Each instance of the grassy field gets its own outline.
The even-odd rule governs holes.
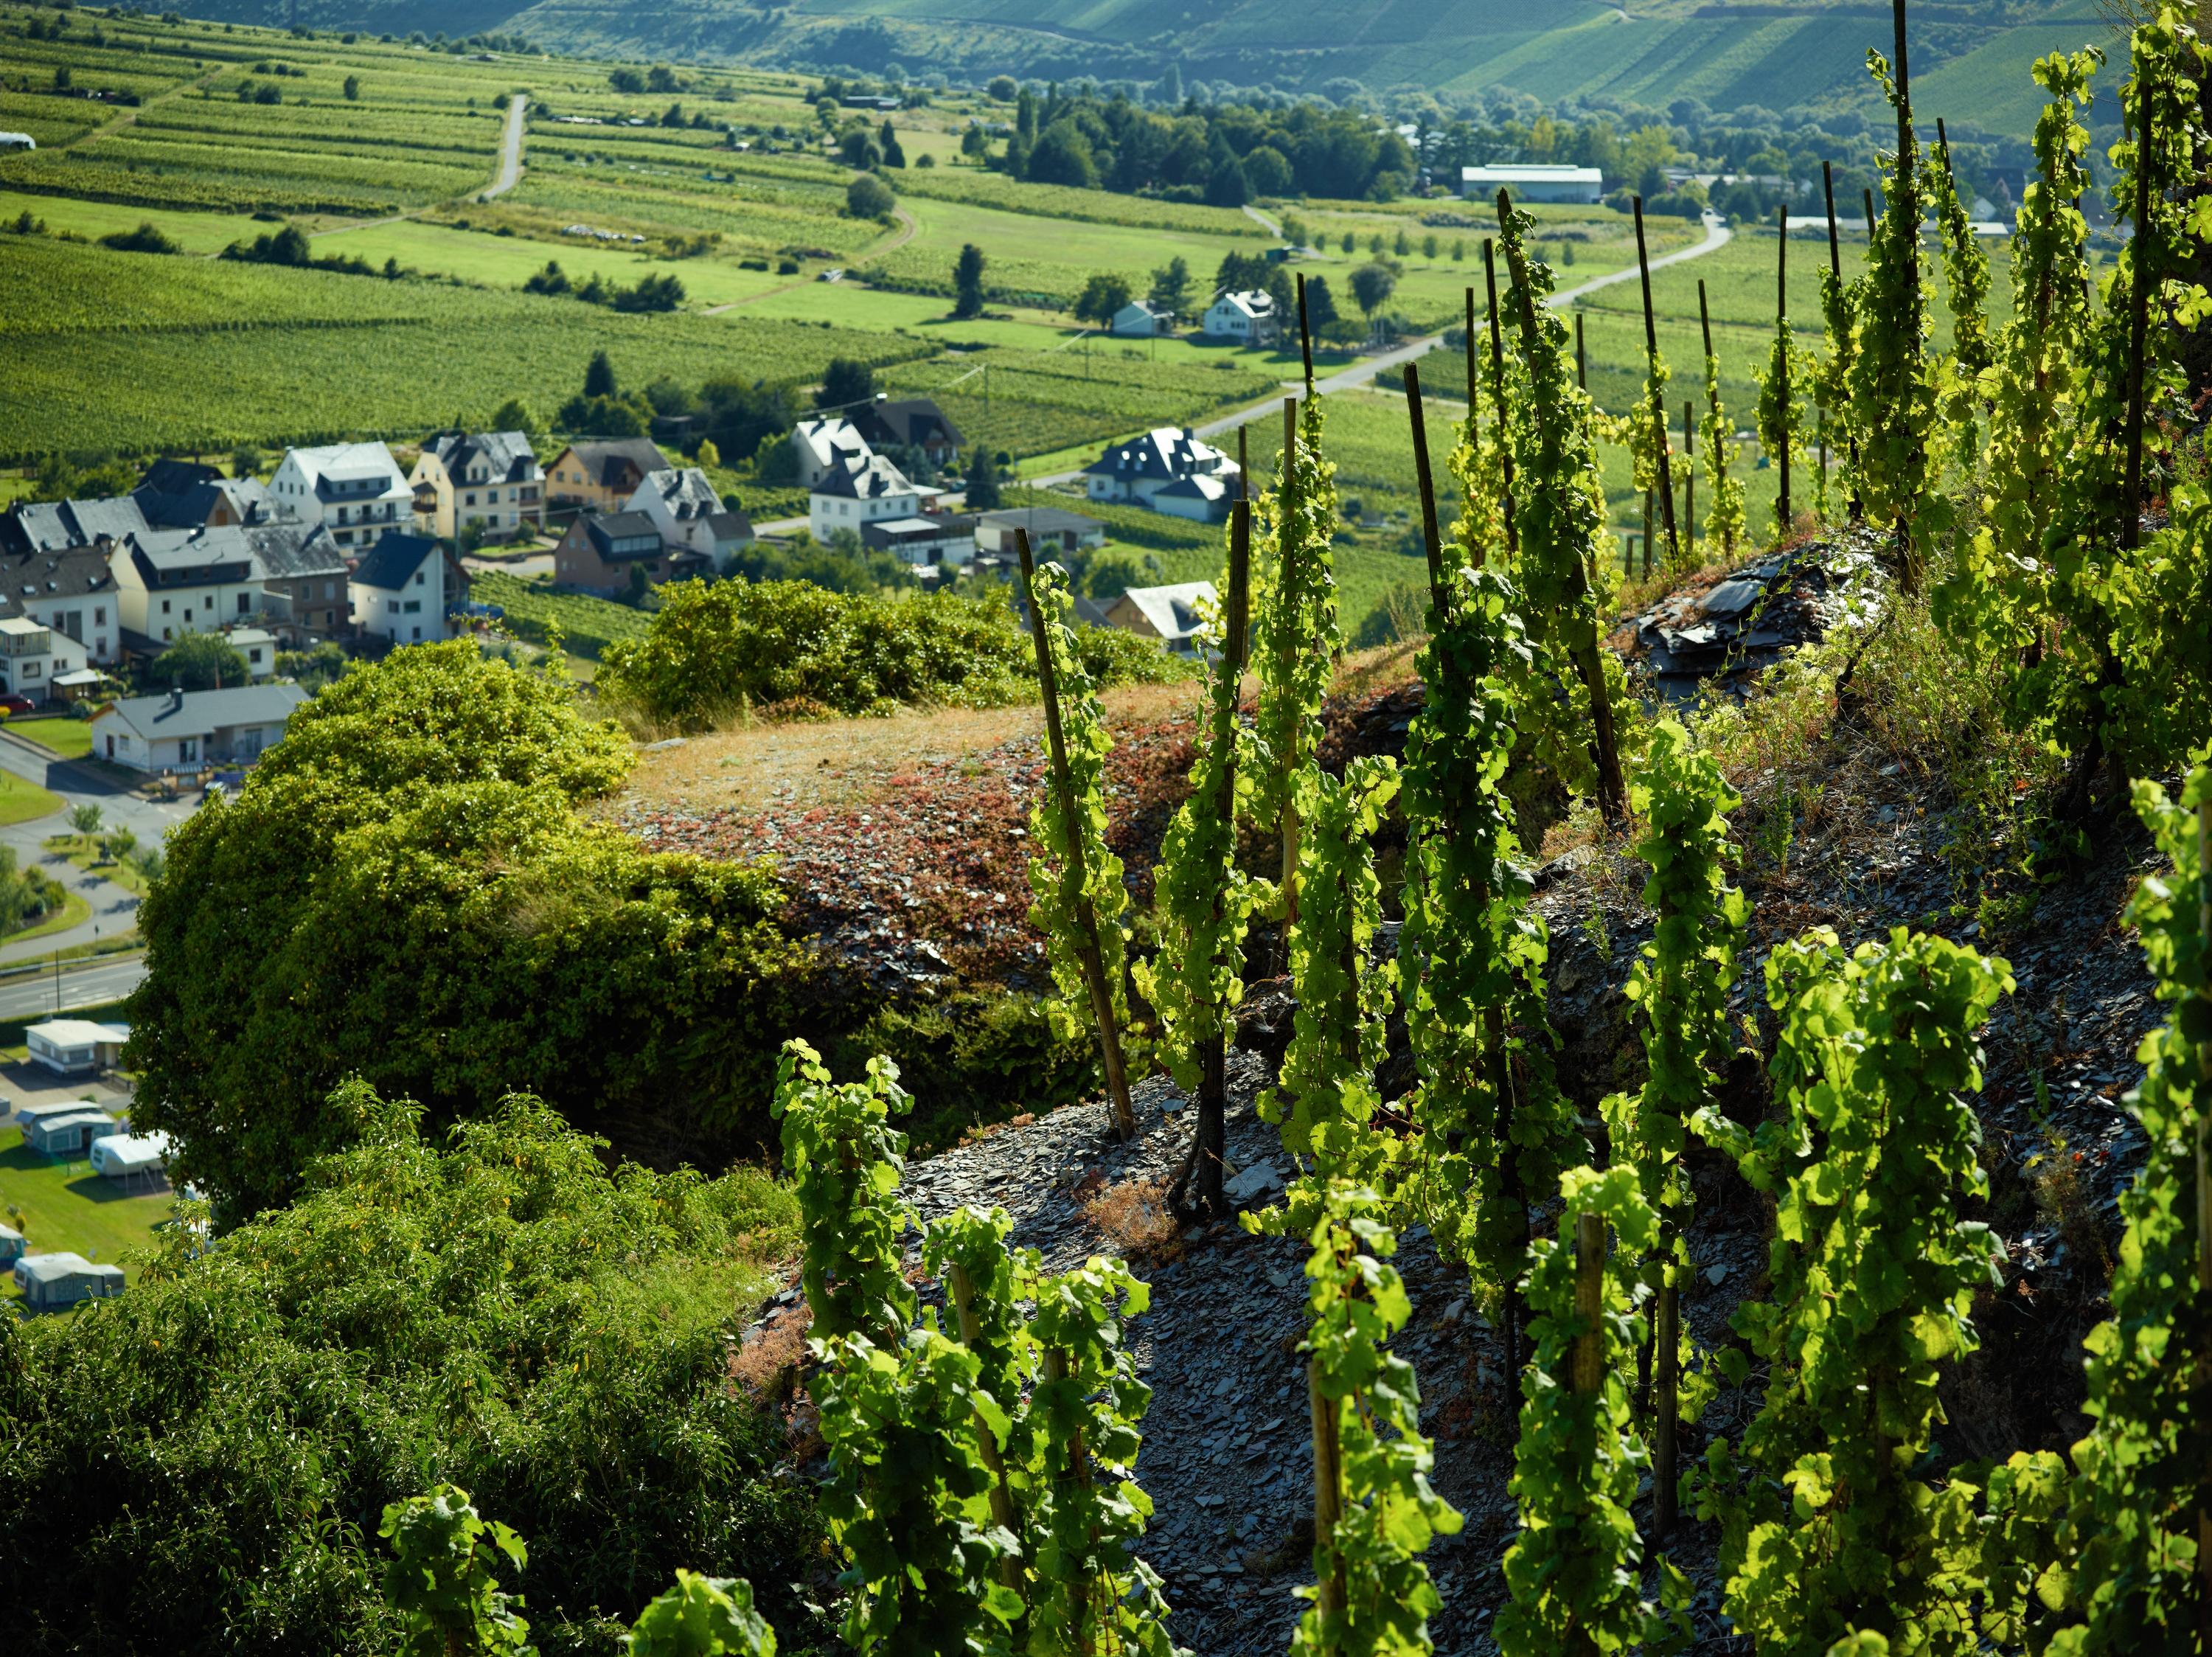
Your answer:
[[[568,650],[596,661],[605,644],[616,639],[643,637],[650,624],[650,614],[630,606],[586,595],[553,593],[545,584],[502,573],[477,573],[472,577],[471,597],[475,601],[501,606],[507,623],[517,637],[533,643],[544,644],[549,636],[549,624],[558,624]]]
[[[130,1253],[150,1243],[155,1228],[170,1217],[174,1198],[166,1191],[152,1195],[125,1195],[81,1159],[53,1160],[24,1148],[20,1127],[0,1128],[0,1218],[25,1235],[33,1253],[73,1252],[107,1264],[126,1264]],[[0,1295],[18,1299],[11,1279],[0,1279]]]
[[[70,930],[90,918],[91,910],[88,901],[75,892],[65,892],[61,906],[33,926],[6,935],[7,942],[23,942]]]
[[[64,804],[59,795],[11,773],[0,771],[0,826],[33,820],[58,812]]]
[[[82,758],[91,752],[92,734],[89,722],[64,716],[17,719],[8,722],[6,729],[63,758]]]

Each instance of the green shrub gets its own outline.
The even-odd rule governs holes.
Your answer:
[[[805,1581],[818,1541],[808,1495],[769,1475],[785,1452],[781,1424],[729,1380],[730,1340],[768,1288],[756,1264],[793,1246],[797,1213],[787,1191],[751,1168],[718,1179],[604,1167],[595,1146],[537,1100],[516,1099],[440,1142],[422,1134],[419,1111],[349,1082],[326,1108],[360,1124],[358,1144],[309,1168],[297,1203],[237,1229],[198,1258],[183,1228],[120,1298],[72,1317],[0,1320],[0,1526],[37,1544],[0,1550],[0,1593],[15,1649],[234,1657],[398,1651],[402,1630],[379,1592],[388,1554],[375,1533],[385,1507],[438,1481],[453,1480],[529,1537],[528,1569],[500,1572],[523,1595],[541,1652],[613,1654],[615,1633],[686,1566],[761,1582],[763,1610],[797,1649],[818,1632],[787,1585]]]

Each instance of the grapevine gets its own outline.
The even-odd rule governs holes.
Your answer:
[[[712,1578],[679,1569],[675,1585],[652,1601],[642,1610],[624,1644],[625,1657],[775,1657],[777,1647],[774,1631],[755,1609],[751,1584],[741,1579]]]
[[[1977,407],[1981,400],[1981,380],[1994,361],[1985,308],[1990,285],[1990,264],[1973,232],[1953,172],[1948,134],[1939,119],[1937,155],[1928,169],[1927,187],[1936,210],[1947,279],[1946,297],[1953,329],[1953,349],[1940,366],[1943,420],[1954,436],[1962,468],[1972,468],[1977,457]]]
[[[466,1491],[445,1483],[431,1492],[392,1503],[383,1512],[379,1534],[391,1544],[395,1556],[385,1572],[384,1595],[403,1624],[402,1657],[487,1657],[501,1652],[530,1654],[529,1623],[519,1614],[522,1598],[502,1592],[492,1571],[501,1557],[519,1570],[527,1563],[527,1547],[511,1527],[480,1518]]]
[[[1432,1649],[1426,1621],[1441,1604],[1419,1556],[1435,1535],[1457,1533],[1462,1517],[1429,1486],[1433,1451],[1419,1427],[1419,1394],[1414,1369],[1384,1344],[1409,1318],[1412,1305],[1390,1259],[1397,1240],[1381,1217],[1382,1201],[1371,1191],[1335,1181],[1324,1192],[1310,1237],[1309,1331],[1299,1349],[1307,1353],[1316,1463],[1315,1586],[1297,1590],[1313,1606],[1302,1616],[1291,1644],[1292,1657],[1410,1657]]]
[[[1563,1178],[1559,1236],[1536,1243],[1528,1285],[1537,1352],[1526,1374],[1511,1492],[1521,1509],[1522,1530],[1504,1556],[1504,1574],[1512,1600],[1498,1616],[1497,1637],[1504,1657],[1553,1657],[1562,1652],[1668,1651],[1687,1642],[1687,1582],[1670,1566],[1662,1564],[1668,1609],[1663,1612],[1638,1595],[1643,1548],[1630,1508],[1650,1459],[1632,1424],[1624,1374],[1628,1356],[1638,1346],[1638,1313],[1644,1290],[1635,1261],[1658,1241],[1658,1220],[1630,1167],[1617,1167],[1604,1173],[1578,1167]],[[1607,1258],[1603,1240],[1608,1224],[1617,1232],[1620,1247]]]
[[[1065,1039],[1076,1033],[1085,1003],[1099,1036],[1113,1119],[1122,1139],[1136,1132],[1124,1066],[1123,1034],[1131,1031],[1124,916],[1129,903],[1121,860],[1108,849],[1103,784],[1104,759],[1113,745],[1095,688],[1084,667],[1071,623],[1073,606],[1064,571],[1054,564],[1035,570],[1030,564],[1026,532],[1017,535],[1030,603],[1046,718],[1051,778],[1031,808],[1030,923],[1046,935],[1048,957],[1060,996],[1051,1007],[1054,1028]]]
[[[1788,240],[1778,215],[1778,296],[1775,336],[1766,361],[1759,371],[1757,425],[1763,450],[1779,473],[1780,483],[1774,507],[1777,536],[1786,536],[1791,528],[1790,481],[1793,459],[1804,454],[1805,423],[1802,396],[1809,376],[1804,351],[1797,344],[1786,306],[1786,259]]]
[[[895,1346],[913,1323],[917,1302],[903,1276],[901,1242],[910,1219],[899,1197],[907,1138],[889,1126],[890,1118],[911,1108],[894,1063],[881,1056],[870,1059],[864,1081],[837,1085],[811,1046],[796,1038],[784,1044],[772,1112],[782,1120],[782,1150],[802,1212],[804,1253],[803,1282],[817,1334],[823,1337],[863,1334]]]
[[[1789,1115],[1751,1136],[1708,1106],[1695,1120],[1701,1133],[1733,1153],[1753,1188],[1777,1193],[1776,1234],[1769,1260],[1774,1301],[1740,1307],[1735,1326],[1773,1367],[1762,1410],[1742,1438],[1740,1467],[1723,1441],[1710,1447],[1700,1512],[1723,1520],[1728,1614],[1768,1653],[1816,1654],[1855,1630],[1878,1632],[1911,1650],[1972,1651],[1972,1598],[1978,1586],[1967,1486],[1933,1490],[1914,1475],[1942,1414],[1936,1397],[1941,1363],[1976,1349],[1970,1307],[1976,1289],[1996,1282],[1988,1228],[1960,1218],[1961,1205],[1986,1196],[1977,1118],[1959,1095],[1980,1085],[1977,1030],[2012,982],[2008,966],[1938,938],[1896,932],[1849,953],[1823,928],[1775,951],[1767,966],[1768,999],[1783,1019],[1771,1075]]]
[[[1732,558],[1747,530],[1744,481],[1731,475],[1729,463],[1735,443],[1735,430],[1721,401],[1719,360],[1714,350],[1705,281],[1698,283],[1700,321],[1703,335],[1707,411],[1699,423],[1700,442],[1703,447],[1705,480],[1708,493],[1707,525],[1709,537],[1721,545],[1723,558]]]
[[[1814,369],[1814,393],[1825,422],[1843,439],[1846,456],[1844,467],[1844,486],[1851,492],[1852,517],[1859,517],[1862,507],[1856,492],[1859,436],[1853,422],[1849,388],[1854,333],[1853,308],[1859,302],[1863,278],[1847,284],[1842,275],[1831,163],[1823,161],[1823,183],[1830,260],[1820,274],[1820,298],[1826,344]]]

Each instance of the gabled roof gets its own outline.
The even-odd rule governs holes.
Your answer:
[[[1028,529],[1032,534],[1074,533],[1080,536],[1103,528],[1099,521],[1058,507],[1037,506],[988,510],[976,515],[976,522],[1010,529],[1018,527]]]
[[[1218,473],[1231,466],[1224,454],[1197,439],[1188,428],[1161,427],[1130,442],[1110,448],[1101,460],[1086,469],[1086,472],[1129,480],[1151,478],[1174,479],[1195,472]]]
[[[871,453],[865,460],[855,457],[842,458],[811,489],[813,495],[860,500],[872,500],[915,492],[915,487],[891,463]]]
[[[518,431],[470,433],[454,429],[436,433],[422,446],[423,454],[437,457],[451,477],[462,477],[479,460],[488,471],[487,481],[495,483],[535,481],[543,475],[528,436]]]
[[[228,504],[234,516],[243,521],[274,515],[266,487],[256,477],[228,478],[211,466],[165,456],[149,464],[131,496],[149,524],[159,527],[194,527],[206,523],[219,504]]]
[[[130,557],[142,582],[151,590],[241,582],[255,577],[253,543],[242,526],[216,526],[190,529],[148,529],[128,535],[120,551]]]
[[[326,527],[284,522],[244,525],[243,533],[253,552],[261,579],[276,580],[341,577],[348,574],[344,556]]]
[[[380,493],[407,490],[406,481],[388,448],[382,442],[368,442],[289,450],[286,460],[295,464],[319,498],[356,500],[370,487],[377,487]]]
[[[93,546],[76,546],[52,551],[0,554],[0,618],[20,618],[30,605],[115,590],[107,552]]]
[[[268,683],[119,699],[94,716],[96,721],[116,718],[143,740],[210,736],[219,729],[283,723],[293,711],[310,698],[307,692],[295,683]]]
[[[387,533],[364,554],[352,573],[352,584],[395,592],[405,587],[428,558],[442,551],[438,541],[431,538],[404,532]]]
[[[1212,582],[1203,581],[1156,587],[1127,588],[1120,598],[1138,611],[1162,639],[1172,641],[1186,640],[1203,624],[1198,606],[1200,601],[1218,599]]]
[[[794,438],[806,445],[817,466],[832,466],[840,455],[865,457],[872,452],[868,442],[849,422],[839,415],[826,415],[800,421],[794,427]]]
[[[572,442],[565,453],[574,455],[587,476],[603,488],[627,487],[633,473],[640,477],[669,468],[671,463],[656,444],[646,438]]]
[[[656,496],[677,521],[688,521],[721,513],[722,502],[702,468],[665,468],[647,473],[629,503],[633,510],[641,510],[644,496]]]
[[[659,557],[666,547],[659,526],[643,511],[625,511],[580,518],[578,521],[602,562],[613,563],[647,560]]]
[[[1237,291],[1224,291],[1214,300],[1214,308],[1226,307],[1254,320],[1272,319],[1275,309],[1273,297],[1261,289]]]
[[[872,404],[853,412],[849,419],[854,429],[870,443],[897,447],[922,447],[942,443],[958,448],[966,446],[963,436],[933,399],[926,397],[896,399],[881,396]]]
[[[1158,491],[1155,498],[1196,499],[1212,505],[1218,503],[1230,494],[1230,480],[1218,476],[1204,476],[1194,474],[1182,478]]]

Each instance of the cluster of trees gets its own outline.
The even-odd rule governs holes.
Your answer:
[[[397,280],[407,274],[395,257],[388,258],[384,266],[376,268],[358,256],[337,255],[319,259],[314,256],[308,235],[295,224],[287,223],[277,231],[260,234],[250,242],[240,241],[228,245],[220,256],[226,259],[323,270]]]
[[[995,163],[1015,178],[1060,185],[1161,194],[1174,199],[1239,207],[1255,196],[1300,194],[1335,198],[1388,200],[1413,187],[1416,161],[1402,140],[1364,113],[1302,103],[1281,109],[1189,103],[1173,115],[1150,110],[1127,97],[1055,88],[1042,95],[1025,88],[1017,94],[1013,136]]]
[[[550,260],[544,268],[525,280],[524,291],[550,295],[567,295],[591,303],[607,305],[617,312],[637,314],[674,311],[683,304],[687,294],[681,279],[671,272],[647,273],[629,288],[609,283],[596,271],[580,284],[574,283],[556,260]]]
[[[562,405],[556,416],[556,429],[573,435],[623,438],[646,435],[655,416],[690,415],[695,418],[702,448],[711,444],[714,461],[736,464],[751,457],[769,436],[788,429],[797,415],[788,391],[725,375],[708,381],[695,391],[664,375],[641,387],[624,390],[605,351],[592,354],[580,392]],[[519,418],[504,419],[498,429],[534,429],[518,402]]]

